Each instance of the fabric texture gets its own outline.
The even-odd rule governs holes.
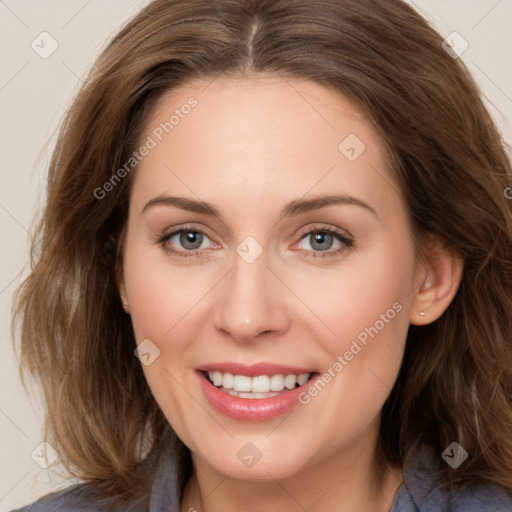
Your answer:
[[[458,492],[449,490],[433,476],[434,460],[435,454],[429,447],[412,450],[404,464],[404,481],[398,490],[390,512],[512,512],[512,498],[499,489],[485,484],[465,487]],[[173,450],[169,449],[164,455],[159,463],[149,502],[149,510],[140,502],[127,505],[106,507],[94,499],[92,489],[86,484],[78,484],[63,490],[48,498],[40,499],[32,504],[12,512],[125,512],[179,512],[178,489],[176,474],[176,457]]]
[[[404,465],[404,481],[398,490],[390,512],[512,512],[512,498],[500,489],[484,483],[464,487],[459,491],[450,491],[444,482],[437,480],[435,476],[434,463],[436,455],[432,448],[424,446],[411,452]]]

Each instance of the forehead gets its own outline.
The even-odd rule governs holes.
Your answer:
[[[383,144],[367,119],[349,99],[314,82],[269,76],[256,78],[222,77],[209,82],[193,81],[166,93],[157,104],[147,121],[142,142],[152,140],[151,148],[138,165],[134,187],[133,200],[138,202],[157,194],[178,192],[184,195],[193,195],[213,203],[229,196],[230,204],[245,207],[261,205],[263,200],[278,205],[306,194],[347,193],[362,196],[377,208],[385,208],[397,191],[389,173]]]

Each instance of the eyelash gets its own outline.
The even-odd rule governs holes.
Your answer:
[[[351,237],[341,233],[337,230],[327,226],[315,226],[300,234],[299,244],[306,236],[316,233],[328,234],[334,236],[344,245],[336,250],[316,251],[305,251],[311,254],[307,257],[316,258],[324,258],[336,256],[344,252],[353,247],[355,241]],[[168,253],[185,258],[196,257],[200,257],[203,249],[196,249],[189,251],[172,249],[165,243],[178,233],[188,232],[199,233],[209,238],[207,234],[203,231],[189,226],[182,226],[168,233],[166,233],[157,237],[156,243],[162,246],[163,250]]]
[[[337,249],[333,250],[319,251],[307,251],[309,258],[325,258],[337,256],[353,247],[354,241],[352,237],[342,233],[334,228],[327,226],[318,225],[312,228],[311,227],[304,231],[299,236],[299,243],[306,237],[316,233],[328,234],[339,240],[343,245]]]

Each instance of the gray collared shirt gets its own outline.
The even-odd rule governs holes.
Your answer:
[[[433,476],[433,459],[435,455],[431,449],[412,450],[404,465],[404,481],[398,490],[390,512],[512,512],[512,498],[496,487],[481,483],[471,487],[467,486],[459,491],[450,491]],[[104,512],[108,511],[131,512],[179,512],[178,489],[176,478],[176,457],[170,448],[164,455],[159,463],[149,502],[149,511],[140,502],[120,506],[102,506],[101,502],[91,498],[91,488],[86,484],[78,484],[63,490],[47,498],[40,499],[32,504],[12,512]]]

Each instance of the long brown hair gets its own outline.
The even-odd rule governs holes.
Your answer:
[[[46,404],[46,436],[71,474],[93,484],[102,497],[128,499],[147,494],[156,455],[173,433],[151,394],[134,351],[135,341],[129,316],[122,309],[113,271],[121,256],[133,171],[104,194],[98,192],[140,147],[141,128],[161,94],[191,79],[213,80],[217,75],[266,73],[288,78],[310,79],[348,97],[360,107],[383,139],[396,180],[406,201],[416,241],[431,233],[465,259],[464,274],[456,297],[440,319],[424,327],[410,326],[401,373],[383,409],[380,445],[388,462],[400,465],[413,445],[419,442],[432,446],[439,454],[455,440],[471,455],[456,471],[439,459],[439,471],[452,486],[476,481],[493,483],[512,494],[512,203],[503,193],[511,183],[511,166],[501,138],[465,65],[442,48],[442,37],[405,2],[397,0],[156,0],[145,8],[118,33],[99,57],[63,122],[49,169],[47,204],[33,239],[32,271],[16,295],[13,328],[19,327],[22,375],[27,372],[41,382]]]

